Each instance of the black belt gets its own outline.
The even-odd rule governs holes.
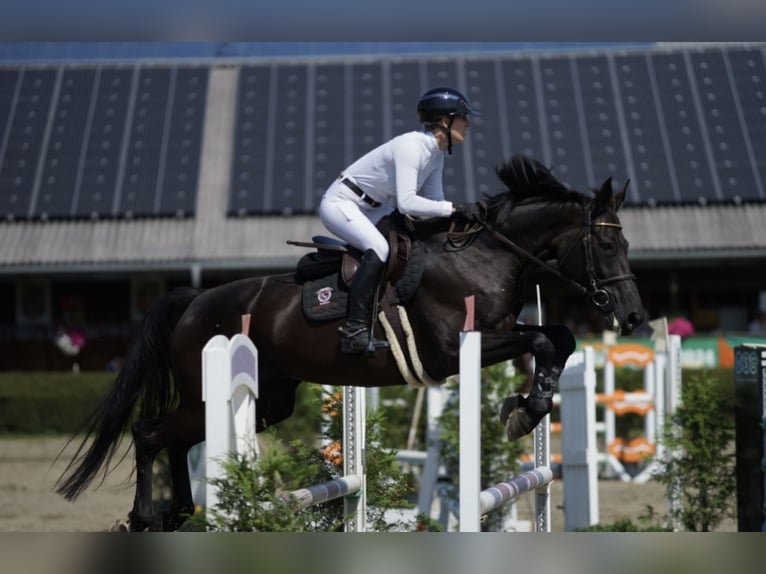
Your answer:
[[[380,202],[376,201],[366,194],[361,188],[348,178],[343,178],[340,182],[344,184],[350,189],[364,201],[368,204],[373,207],[378,207],[383,204]]]

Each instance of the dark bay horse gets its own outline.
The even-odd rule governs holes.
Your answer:
[[[615,192],[609,179],[596,191],[582,193],[565,188],[541,163],[516,155],[496,171],[506,190],[482,202],[484,218],[456,236],[450,218],[414,222],[414,231],[424,246],[424,267],[419,287],[405,307],[423,368],[432,379],[440,380],[459,372],[459,336],[465,317],[464,298],[475,295],[475,328],[482,331],[482,365],[487,366],[529,353],[536,359],[531,393],[507,398],[500,413],[511,441],[528,434],[552,407],[553,390],[569,355],[575,350],[575,339],[566,326],[535,326],[515,323],[522,304],[521,281],[526,270],[545,265],[578,289],[622,334],[630,334],[644,319],[642,302],[627,259],[627,245],[617,213],[626,190]],[[301,290],[294,273],[242,279],[206,291],[183,287],[168,294],[150,310],[133,342],[116,381],[86,425],[86,437],[57,485],[57,492],[73,501],[103,469],[105,473],[122,435],[131,428],[135,451],[136,493],[129,519],[130,530],[175,529],[193,508],[186,457],[189,447],[205,439],[201,352],[208,340],[218,333],[230,337],[241,331],[241,315],[252,314],[249,336],[259,350],[260,396],[257,401],[258,431],[288,418],[293,412],[296,387],[303,381],[319,384],[374,387],[406,384],[389,349],[370,356],[340,353],[337,330],[343,319],[320,322],[306,319],[302,310]],[[174,491],[171,509],[164,522],[152,514],[152,468],[155,457],[162,448],[168,449]]]

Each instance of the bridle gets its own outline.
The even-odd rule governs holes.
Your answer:
[[[483,228],[490,232],[496,239],[518,254],[532,261],[556,275],[582,293],[589,296],[595,307],[606,317],[614,311],[614,302],[612,296],[603,287],[627,280],[635,280],[635,275],[631,273],[621,274],[606,278],[598,277],[595,270],[593,251],[593,236],[595,228],[609,228],[622,229],[622,224],[603,221],[593,221],[591,209],[584,208],[585,219],[582,230],[577,238],[557,261],[555,266],[543,260],[511,240],[497,230],[487,221],[480,221],[475,229],[471,229],[466,233],[475,233]],[[579,244],[583,244],[588,282],[586,286],[562,273],[563,265]]]

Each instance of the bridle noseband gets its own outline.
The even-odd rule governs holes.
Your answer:
[[[635,275],[631,273],[621,274],[606,278],[601,278],[596,275],[593,252],[593,229],[599,227],[622,229],[622,225],[618,223],[599,221],[592,221],[592,214],[590,209],[584,209],[585,219],[583,227],[578,237],[558,260],[556,266],[544,261],[508,238],[494,228],[486,221],[480,221],[476,227],[464,232],[469,234],[476,233],[483,228],[487,229],[494,237],[517,253],[545,268],[558,276],[582,293],[589,296],[595,307],[603,314],[607,316],[614,311],[614,302],[612,297],[603,287],[622,281],[635,279]],[[584,286],[576,280],[566,276],[560,271],[563,265],[579,243],[583,244],[588,282],[588,286]],[[450,238],[451,244],[454,239]]]
[[[588,287],[583,286],[576,281],[565,276],[557,269],[556,272],[572,284],[582,292],[589,295],[595,307],[605,315],[609,315],[614,309],[614,302],[611,296],[603,287],[625,280],[634,280],[636,276],[632,273],[622,274],[606,278],[601,278],[596,275],[593,253],[593,229],[597,227],[608,227],[622,230],[622,225],[618,223],[599,221],[592,221],[592,214],[590,209],[585,209],[585,220],[583,228],[577,239],[557,262],[557,267],[561,269],[565,260],[569,257],[578,243],[582,242],[586,261],[586,271],[589,283]]]

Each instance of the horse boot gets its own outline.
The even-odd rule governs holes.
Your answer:
[[[372,354],[376,349],[389,347],[388,342],[375,339],[373,335],[373,329],[377,312],[377,298],[378,288],[384,264],[378,257],[374,250],[365,251],[360,261],[360,265],[351,283],[349,298],[349,311],[347,320],[345,325],[338,330],[341,336],[341,351],[345,353],[363,353]]]
[[[546,414],[552,410],[553,404],[554,378],[546,376],[542,373],[536,373],[532,391],[527,397],[517,394],[505,399],[500,412],[500,420],[505,426],[508,439],[514,441],[532,432]]]

